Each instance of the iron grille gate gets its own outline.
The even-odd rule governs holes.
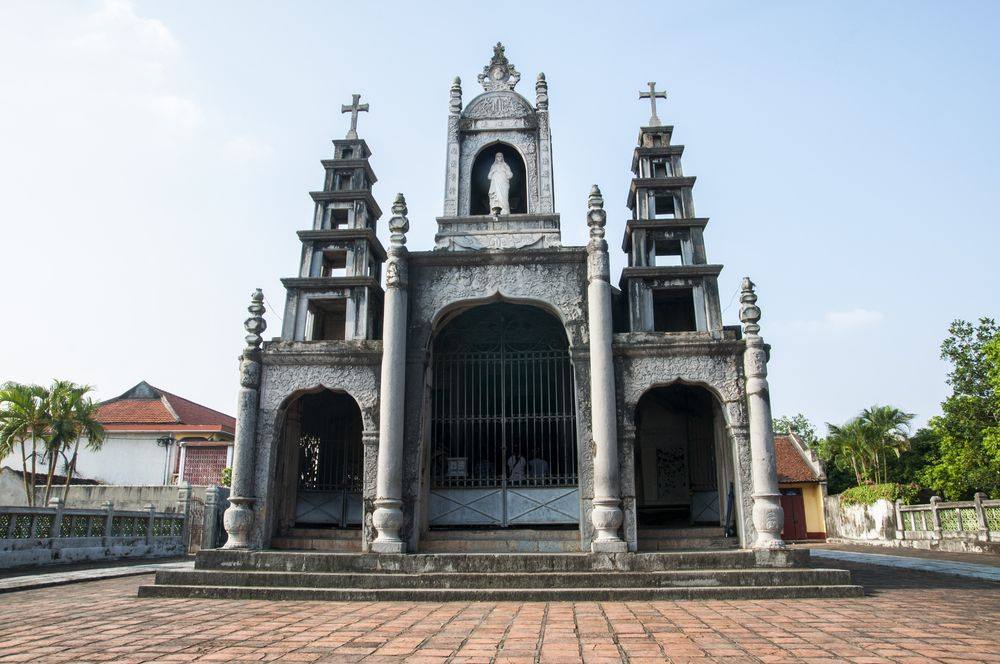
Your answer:
[[[547,329],[535,329],[533,318],[547,315],[531,308],[503,304],[482,307],[471,325],[458,325],[457,333],[440,338],[433,362],[434,387],[432,403],[432,457],[429,523],[433,526],[475,525],[512,526],[579,522],[576,426],[573,372],[561,326],[556,328],[558,335],[546,334]],[[532,313],[526,317],[520,308]]]
[[[362,517],[363,450],[360,438],[360,415],[352,413],[341,415],[333,404],[319,404],[308,431],[304,430],[299,440],[299,475],[295,522],[300,525],[317,526],[322,525],[343,527],[360,524]]]

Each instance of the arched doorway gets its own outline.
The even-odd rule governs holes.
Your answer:
[[[304,394],[293,400],[286,408],[282,443],[283,449],[278,475],[284,491],[278,507],[279,517],[278,534],[294,528],[337,528],[360,527],[362,520],[363,451],[362,440],[362,417],[357,403],[346,393],[323,389],[317,392]]]
[[[502,154],[512,173],[509,193],[510,211],[513,215],[527,213],[526,169],[523,159],[516,149],[506,143],[495,143],[484,147],[475,158],[471,171],[470,215],[491,215],[489,196],[490,183],[488,175],[497,153]]]
[[[705,388],[684,384],[675,384],[654,388],[643,395],[636,409],[635,488],[637,518],[639,527],[699,524],[722,525],[727,511],[728,487],[731,479],[721,410],[715,397]]]
[[[428,526],[520,526],[579,523],[578,463],[573,373],[565,330],[555,317],[535,307],[502,302],[472,308],[453,316],[437,333],[432,348],[433,384],[431,406],[430,488]]]

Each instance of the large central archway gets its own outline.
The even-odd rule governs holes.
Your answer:
[[[433,384],[431,410],[430,488],[428,522],[429,526],[519,526],[579,523],[578,463],[573,373],[566,334],[559,320],[537,307],[502,302],[471,308],[454,316],[437,334],[432,349]]]

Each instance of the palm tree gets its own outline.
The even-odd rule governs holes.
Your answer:
[[[35,506],[35,489],[37,449],[37,441],[42,440],[49,429],[51,418],[49,410],[49,393],[40,386],[7,382],[0,389],[0,459],[12,452],[15,446],[20,446],[24,487],[28,506]],[[31,460],[31,469],[29,475],[28,464],[29,455]],[[30,456],[26,444],[30,441]]]
[[[46,454],[48,462],[48,466],[43,505],[47,505],[51,494],[52,485],[58,459],[73,439],[76,426],[73,410],[74,403],[80,398],[77,393],[81,390],[88,391],[90,386],[79,386],[67,380],[54,380],[48,391],[51,417],[49,425],[48,435],[45,440]]]
[[[882,474],[881,482],[888,482],[888,454],[893,453],[897,458],[910,447],[910,423],[915,415],[891,406],[880,406],[876,404],[864,410],[859,417],[868,430],[870,441],[874,450],[876,461],[881,455],[881,462],[877,464],[881,468]]]
[[[855,418],[840,426],[827,423],[828,435],[825,443],[834,455],[845,457],[849,459],[858,486],[869,479],[871,473],[869,460],[871,455],[869,432],[864,422],[859,418]]]
[[[71,410],[74,423],[72,434],[73,451],[68,465],[63,493],[63,502],[67,502],[69,489],[76,468],[80,439],[87,438],[86,447],[94,452],[100,449],[106,437],[105,430],[96,417],[98,407],[98,403],[85,395],[91,388],[87,386],[80,386],[73,392],[75,399]]]

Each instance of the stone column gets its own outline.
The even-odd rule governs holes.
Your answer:
[[[380,431],[377,460],[375,509],[371,520],[378,534],[370,547],[377,553],[405,553],[406,545],[399,534],[403,519],[402,508],[402,482],[404,402],[407,331],[407,254],[405,234],[409,228],[405,198],[400,192],[392,205],[393,217],[389,220],[390,242],[386,267],[386,289],[384,305],[379,423]]]
[[[590,228],[590,240],[587,247],[588,259],[588,304],[589,346],[591,377],[591,399],[594,476],[594,494],[591,520],[596,532],[592,544],[592,552],[626,552],[627,545],[618,534],[623,520],[620,499],[615,383],[612,349],[612,309],[608,247],[605,237],[606,215],[600,190],[595,184],[590,193],[587,223]]]
[[[462,108],[462,90],[460,78],[456,76],[450,90],[447,142],[446,176],[444,214],[446,216],[454,216],[458,214],[460,151],[459,134],[459,125]]]
[[[240,387],[237,410],[237,422],[232,463],[230,505],[223,516],[223,522],[228,538],[223,548],[228,549],[250,548],[248,537],[253,524],[254,486],[254,460],[260,385],[262,369],[261,360],[261,334],[266,329],[262,291],[256,288],[247,311],[252,315],[245,321],[247,347],[243,351],[240,362]]]
[[[767,354],[762,337],[759,336],[761,311],[756,305],[757,297],[754,291],[754,285],[747,276],[742,283],[740,318],[744,325],[746,347],[744,356],[753,484],[753,521],[756,531],[756,538],[752,546],[756,549],[783,549],[786,545],[781,538],[784,518],[778,485],[772,419],[767,378]]]

